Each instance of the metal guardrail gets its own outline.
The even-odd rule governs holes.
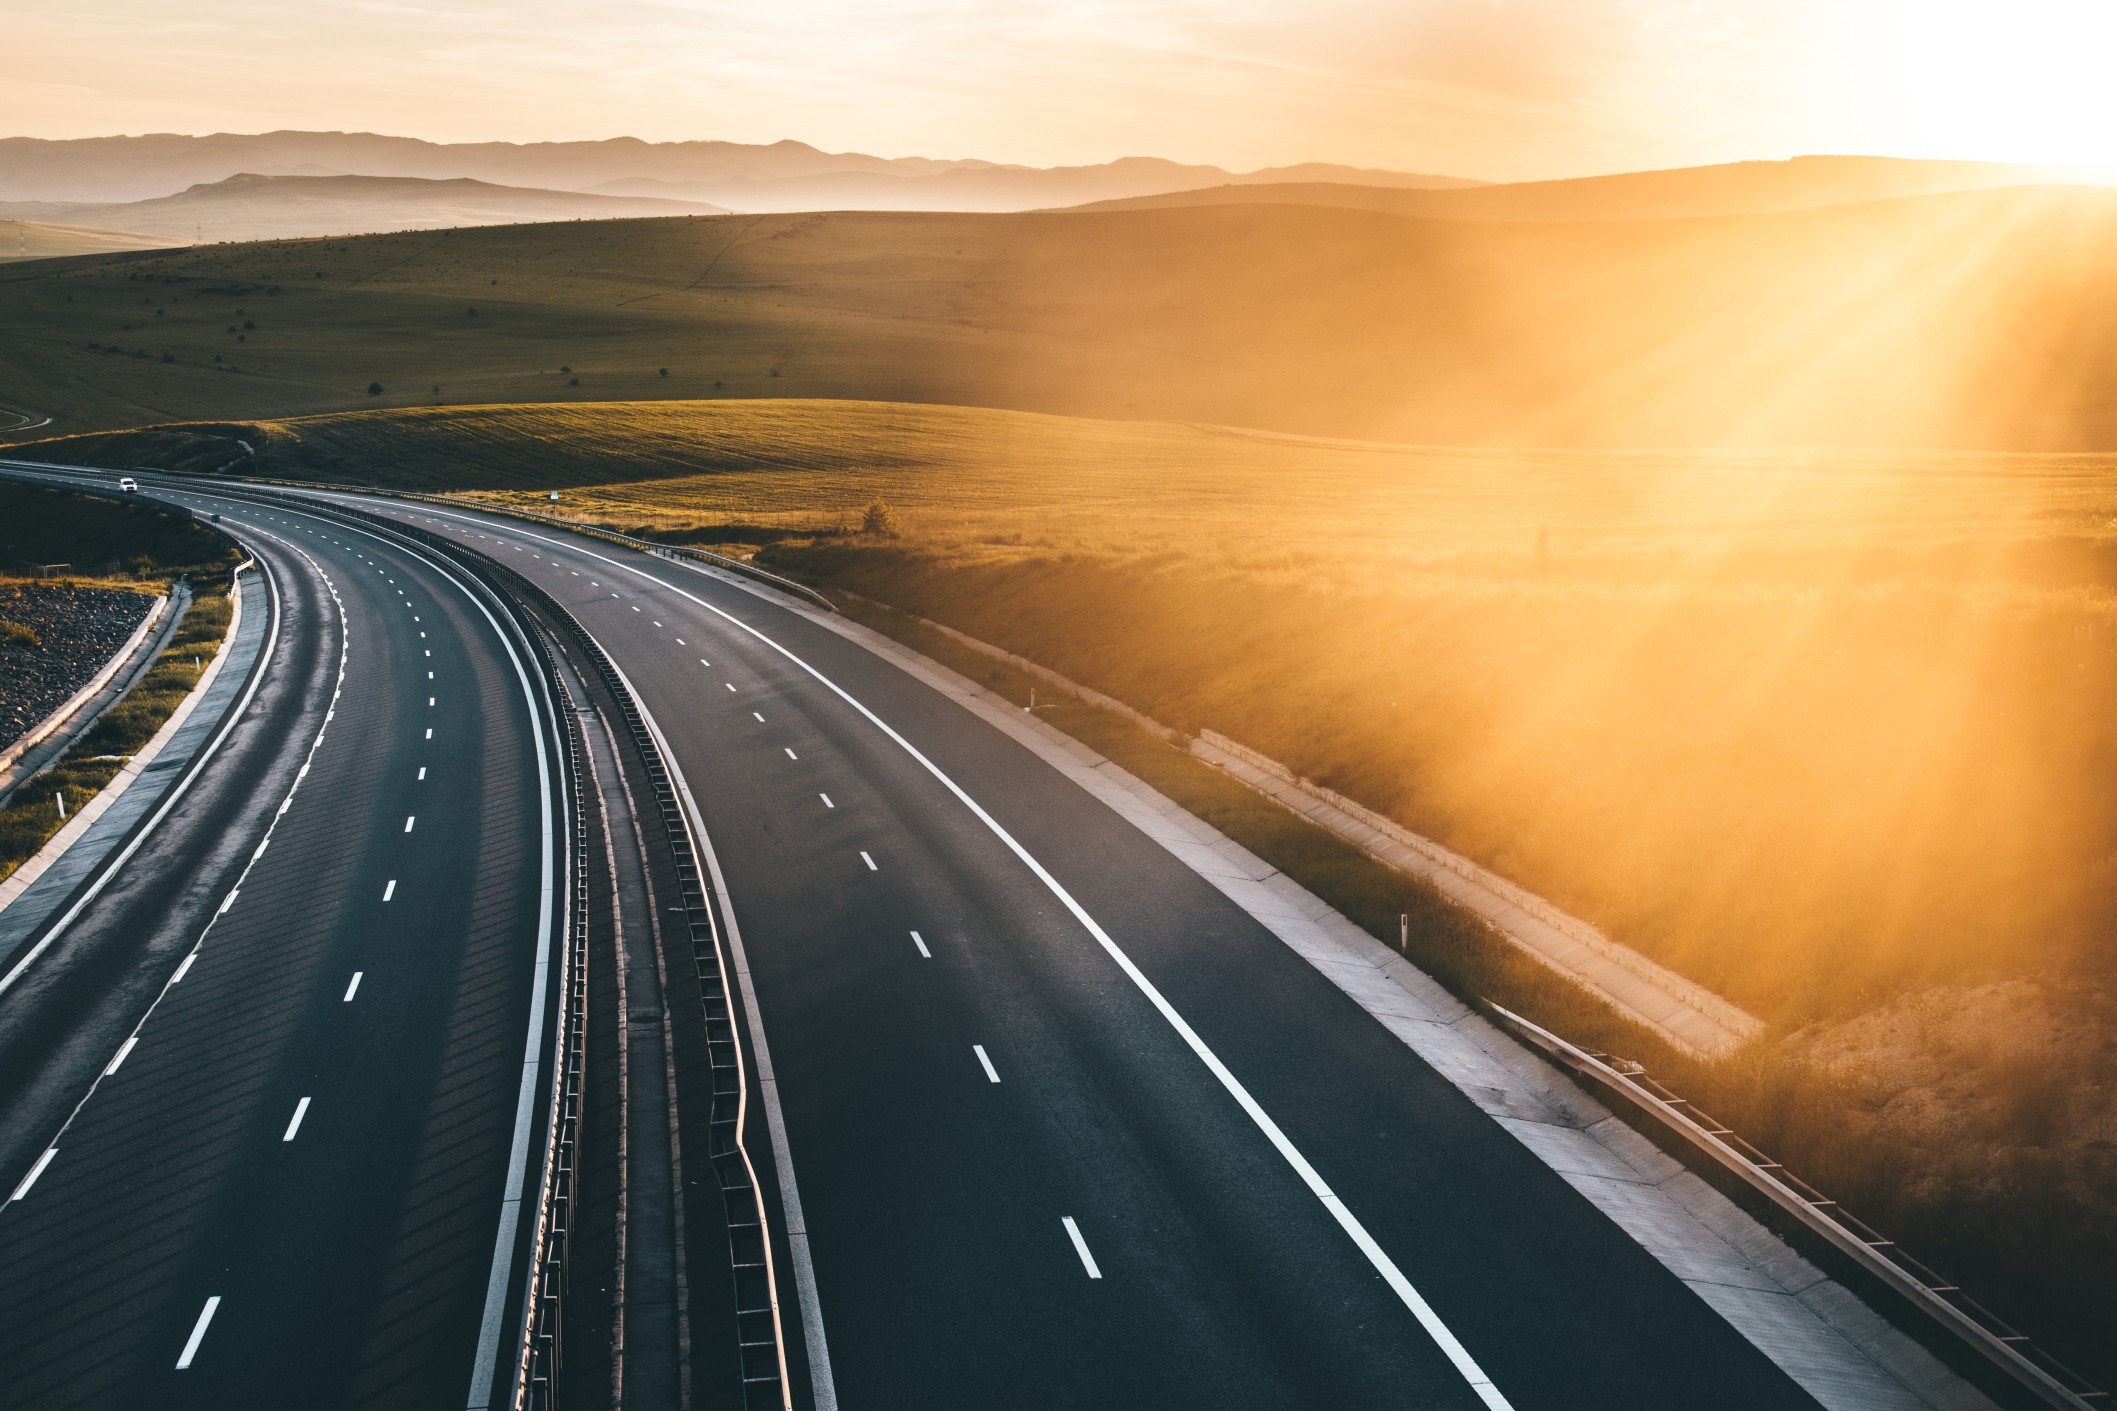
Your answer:
[[[742,1140],[747,1088],[746,1066],[736,1027],[729,966],[689,826],[667,765],[624,678],[592,635],[547,593],[524,578],[523,588],[538,595],[557,620],[564,623],[611,693],[646,770],[677,875],[708,1040],[711,1100],[708,1116],[709,1154],[721,1191],[729,1233],[744,1411],[787,1411],[792,1405],[769,1232],[756,1178]]]
[[[1965,1348],[1981,1356],[2006,1382],[2043,1405],[2068,1411],[2093,1411],[2113,1405],[2109,1396],[2032,1343],[2029,1338],[1968,1297],[1959,1287],[1917,1260],[1713,1118],[1648,1075],[1638,1063],[1580,1048],[1487,999],[1483,1005],[1509,1029],[1574,1073],[1622,1097],[1634,1109],[1651,1116],[1907,1302]]]

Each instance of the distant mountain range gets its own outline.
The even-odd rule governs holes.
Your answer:
[[[1098,202],[1083,207],[1090,210],[1150,209],[1260,203],[1329,206],[1438,219],[1541,222],[1664,219],[1745,215],[1974,190],[2045,184],[2117,184],[2117,173],[2099,169],[1851,156],[1805,156],[1782,161],[1759,161],[1562,180],[1438,190],[1388,189],[1339,182],[1289,181],[1267,187],[1230,185]]]
[[[0,216],[126,232],[169,245],[561,220],[723,214],[724,208],[705,203],[504,186],[471,179],[442,180],[381,176],[275,176],[241,173],[216,182],[197,184],[173,195],[121,203],[0,202]]]
[[[704,203],[750,212],[857,208],[996,211],[1058,206],[1239,183],[1320,182],[1403,188],[1454,188],[1478,185],[1467,180],[1315,163],[1235,174],[1218,167],[1136,157],[1090,166],[1038,168],[974,160],[878,157],[855,153],[829,153],[793,140],[761,145],[713,141],[651,143],[631,138],[576,142],[444,144],[364,133],[286,131],[255,135],[140,135],[58,141],[26,138],[0,139],[0,201],[109,205],[152,199],[242,174],[270,177],[375,176],[449,180],[466,179],[513,187]]]

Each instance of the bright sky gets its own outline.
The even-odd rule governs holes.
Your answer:
[[[344,127],[447,140],[605,137],[799,139],[830,149],[1057,164],[1148,153],[1245,169],[1313,159],[1511,180],[1827,151],[2117,164],[2117,89],[2105,67],[2117,48],[2117,0],[182,0],[75,0],[10,5],[8,77],[0,86],[0,135],[60,136]]]

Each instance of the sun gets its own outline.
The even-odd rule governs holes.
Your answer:
[[[2109,81],[2108,64],[2117,47],[2117,4],[2098,0],[1895,0],[1892,22],[1881,31],[1889,51],[1878,65],[1879,88],[1892,106],[1885,118],[1920,155],[2014,161],[2117,165],[2117,86]]]

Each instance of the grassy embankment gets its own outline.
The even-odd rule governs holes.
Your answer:
[[[129,588],[148,595],[166,592],[176,575],[186,575],[195,600],[150,671],[51,766],[20,788],[0,813],[0,878],[12,873],[63,826],[54,795],[63,792],[72,813],[114,779],[126,758],[147,742],[197,683],[200,662],[210,661],[227,629],[231,613],[227,576],[238,556],[224,538],[200,526],[182,523],[148,508],[0,482],[0,557],[71,563],[87,572],[69,581],[93,586]]]
[[[494,408],[319,418],[243,428],[265,474],[377,480],[528,505],[561,486],[563,513],[762,554],[771,565],[955,626],[1047,664],[1182,728],[1219,728],[1518,879],[1767,1018],[1769,1038],[1723,1065],[1680,1063],[1392,876],[1115,718],[1069,703],[1054,717],[1384,935],[1411,910],[1417,959],[1454,987],[1520,1005],[1572,1036],[1641,1057],[1794,1166],[2104,1375],[2092,1333],[2111,1308],[2104,1270],[2117,1241],[2112,982],[2117,975],[2117,803],[2105,787],[2117,745],[2117,460],[2089,457],[1810,452],[1693,454],[1450,451],[1313,440],[1208,427],[1085,421],[939,407],[755,402],[571,408]],[[120,444],[150,463],[213,445],[173,431],[50,445],[90,461]],[[1024,693],[1008,671],[891,617],[884,626],[1001,690]],[[901,538],[799,531],[855,529],[874,498],[892,505]]]
[[[1297,205],[995,215],[852,212],[546,224],[228,245],[0,266],[0,387],[69,431],[419,405],[814,396],[978,405],[1087,416],[1177,419],[1432,444],[1538,445],[1873,444],[2016,448],[2117,447],[2110,331],[2117,323],[2117,191],[2026,188],[1707,219],[1575,223],[1450,220]]]

